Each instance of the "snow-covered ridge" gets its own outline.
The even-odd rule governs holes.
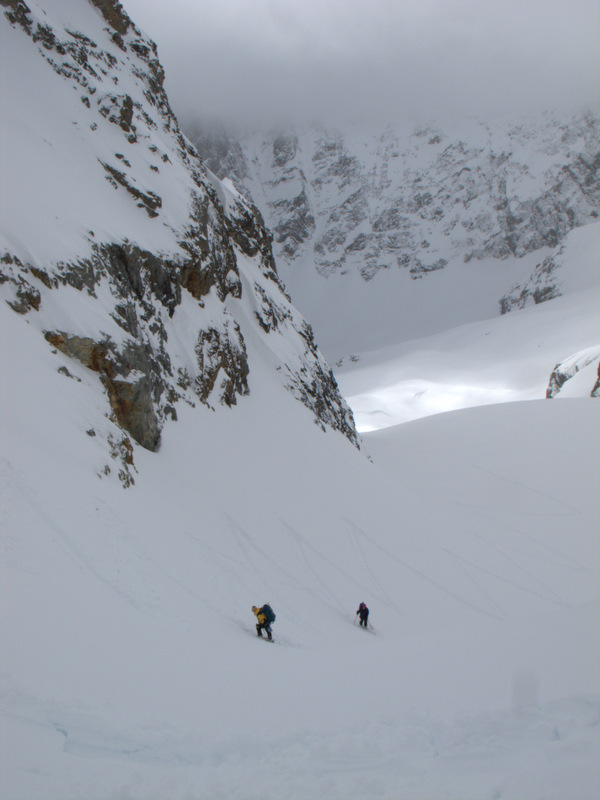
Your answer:
[[[55,4],[5,0],[1,21],[3,58],[2,97],[11,113],[2,115],[3,175],[1,246],[3,314],[11,307],[43,333],[51,348],[95,372],[107,395],[113,421],[139,444],[154,451],[166,420],[176,419],[178,403],[231,406],[251,390],[253,369],[262,359],[281,376],[279,381],[309,408],[321,426],[334,427],[357,444],[351,413],[339,395],[333,375],[317,349],[311,329],[292,306],[277,274],[269,235],[256,208],[205,171],[194,148],[182,134],[163,88],[163,75],[154,44],[138,30],[118,3],[101,0]],[[123,468],[130,473],[130,458],[124,458]]]

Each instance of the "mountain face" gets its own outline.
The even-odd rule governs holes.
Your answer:
[[[442,262],[458,254],[466,260],[520,256],[543,247],[555,247],[569,230],[597,219],[600,205],[600,120],[590,112],[569,120],[543,119],[493,130],[487,124],[472,122],[459,132],[442,130],[438,125],[403,131],[392,129],[350,134],[316,128],[278,135],[232,139],[222,132],[205,132],[197,125],[190,125],[190,134],[206,164],[220,177],[228,177],[255,198],[275,236],[276,253],[291,263],[309,249],[317,270],[325,275],[338,270],[356,270],[368,281],[379,269],[406,268],[415,280],[446,265]]]
[[[274,236],[275,252],[292,295],[304,296],[303,310],[311,319],[318,314],[317,301],[312,305],[301,283],[311,281],[316,298],[323,289],[322,277],[359,276],[366,283],[385,273],[391,276],[400,273],[394,292],[413,293],[405,278],[419,282],[455,265],[495,260],[501,272],[507,262],[540,251],[532,276],[495,296],[502,312],[557,296],[561,292],[547,276],[557,263],[561,244],[568,231],[596,220],[600,211],[600,118],[590,112],[566,119],[548,115],[517,124],[465,122],[453,128],[436,125],[397,128],[336,131],[315,127],[269,135],[254,134],[234,137],[190,123],[188,131],[206,164],[220,177],[229,176],[241,191],[254,198]]]
[[[40,331],[59,360],[66,379],[73,376],[68,364],[79,362],[95,374],[108,399],[107,407],[125,474],[130,477],[132,440],[147,449],[156,451],[165,422],[177,419],[177,405],[234,406],[252,391],[253,369],[267,362],[281,384],[309,408],[319,425],[340,431],[357,446],[353,417],[339,394],[333,375],[318,350],[310,327],[293,307],[277,274],[269,235],[256,208],[204,168],[194,147],[183,136],[163,88],[164,75],[153,42],[144,37],[115,0],[92,0],[62,5],[0,0],[4,55],[16,75],[29,75],[27,92],[3,70],[2,92],[12,115],[3,115],[3,139],[12,152],[3,169],[4,197],[0,246],[0,288],[5,304]]]

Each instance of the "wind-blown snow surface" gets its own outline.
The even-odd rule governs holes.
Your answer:
[[[2,550],[2,796],[14,800],[97,800],[338,798],[408,800],[597,797],[598,787],[600,644],[598,640],[598,427],[596,400],[545,401],[491,406],[430,417],[366,437],[372,463],[337,433],[323,433],[268,369],[251,374],[251,394],[234,408],[203,412],[182,406],[178,423],[166,426],[159,454],[135,447],[136,484],[129,489],[95,475],[105,456],[95,437],[85,436],[91,422],[102,425],[104,409],[94,374],[70,362],[75,381],[56,372],[64,356],[49,357],[45,341],[16,314],[3,314],[2,338],[12,342],[3,367]],[[274,645],[256,640],[250,606],[269,601],[277,613]],[[375,635],[352,625],[359,601],[368,603]]]

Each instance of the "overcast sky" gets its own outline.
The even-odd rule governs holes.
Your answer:
[[[159,55],[167,73],[166,87],[176,112],[184,119],[194,116],[270,120],[294,111],[310,117],[375,116],[386,121],[399,117],[430,119],[455,114],[520,114],[541,109],[569,109],[600,102],[600,0],[120,0],[134,22],[158,44]]]

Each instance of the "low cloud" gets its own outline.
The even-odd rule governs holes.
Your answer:
[[[270,123],[287,118],[361,119],[375,117],[385,121],[405,117],[431,118],[470,114],[485,116],[552,110],[573,110],[598,103],[600,70],[600,4],[593,0],[367,0],[205,0],[121,0],[134,20],[158,44],[159,54],[167,72],[167,89],[177,113],[184,119],[198,118]]]

